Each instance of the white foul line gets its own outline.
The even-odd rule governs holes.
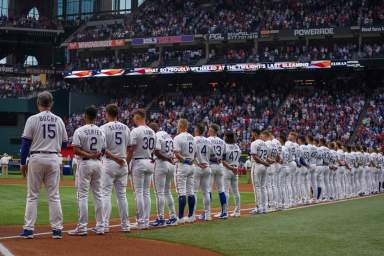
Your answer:
[[[4,245],[0,243],[0,254],[4,256],[13,256],[15,255],[11,253]]]

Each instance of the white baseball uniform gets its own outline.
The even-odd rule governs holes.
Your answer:
[[[190,164],[178,162],[176,166],[176,186],[177,192],[179,196],[183,196],[187,195],[190,196],[194,195],[194,189],[193,185],[194,185],[193,177],[194,173],[194,166]],[[184,159],[191,161],[193,160],[196,152],[195,147],[194,137],[190,134],[186,132],[183,132],[174,137],[174,151],[179,153]]]
[[[254,161],[252,169],[252,180],[254,189],[257,208],[259,212],[265,212],[267,208],[267,203],[268,197],[266,187],[266,166],[260,163]],[[265,142],[259,139],[258,139],[251,143],[250,154],[255,155],[259,158],[265,161],[267,160],[268,152],[268,148]]]
[[[218,193],[225,192],[224,186],[223,171],[223,167],[221,163],[222,158],[225,153],[225,142],[220,138],[216,136],[214,137],[210,136],[212,137],[207,138],[210,140],[212,148],[213,148],[210,158],[210,164],[212,176],[212,180],[216,185],[217,191]]]
[[[312,191],[311,199],[314,200],[316,200],[318,195],[318,191],[317,174],[316,170],[317,152],[317,147],[314,145],[310,145],[312,144],[308,145],[310,152],[310,161],[309,159],[310,168],[309,173],[310,171],[310,183]]]
[[[229,191],[231,190],[234,196],[235,200],[235,207],[234,211],[236,214],[240,214],[240,195],[238,185],[238,176],[237,172],[236,175],[232,170],[225,168],[224,169],[224,179],[227,201],[228,203],[229,201]],[[226,144],[225,149],[226,147],[226,152],[223,160],[229,165],[236,168],[239,166],[239,161],[241,152],[240,147],[236,144]]]
[[[288,141],[284,144],[289,152],[289,156],[288,163],[289,170],[288,181],[287,179],[289,189],[290,201],[291,201],[290,206],[295,205],[298,201],[298,190],[299,192],[297,185],[297,162],[296,164],[297,158],[297,154],[299,149],[299,145],[294,142]]]
[[[153,153],[155,149],[156,141],[155,133],[152,129],[145,125],[141,125],[133,129],[130,134],[131,138],[130,146],[133,147],[132,166],[132,176],[134,189],[136,198],[137,214],[137,223],[140,225],[149,225],[149,221],[151,208],[150,187],[151,179],[154,172],[154,168]]]
[[[32,116],[28,118],[22,136],[27,139],[32,140],[28,165],[27,184],[27,198],[24,222],[24,229],[30,230],[34,230],[34,226],[37,218],[37,209],[40,187],[43,182],[47,190],[50,221],[52,229],[56,229],[61,230],[63,219],[59,192],[60,172],[60,168],[58,154],[61,149],[62,143],[68,140],[65,126],[61,118],[48,111],[44,111]]]
[[[104,132],[106,143],[106,149],[115,156],[125,161],[125,165],[121,166],[111,159],[105,156],[103,160],[103,166],[104,170],[102,174],[102,187],[104,211],[103,217],[104,221],[104,228],[108,230],[111,211],[111,199],[113,187],[115,188],[121,223],[121,228],[126,231],[129,227],[128,210],[128,204],[126,194],[126,190],[128,178],[128,167],[126,163],[127,152],[127,148],[130,142],[130,129],[125,124],[116,121],[105,124],[99,128]]]
[[[281,164],[277,162],[275,162],[270,166],[274,169],[273,171],[272,182],[272,186],[274,203],[277,208],[282,208],[283,206],[283,199],[281,189],[281,180],[283,176],[283,174],[281,168]],[[279,158],[281,158],[282,150],[282,146],[279,140],[275,139],[273,139],[271,145],[271,151],[270,155],[271,159],[275,161]]]
[[[212,154],[212,149],[210,140],[202,136],[195,136],[195,147],[196,151],[195,156],[195,162],[198,163],[195,165],[194,182],[194,189],[196,201],[197,202],[197,192],[201,189],[203,196],[204,212],[205,216],[210,216],[211,211],[210,198],[211,174],[211,170],[209,164],[210,155]],[[200,168],[197,164],[201,164],[207,166],[204,168]],[[198,204],[196,203],[195,206]]]
[[[78,160],[78,168],[76,174],[76,178],[75,182],[77,191],[77,196],[79,211],[79,222],[77,227],[77,231],[84,232],[87,230],[88,220],[88,196],[89,188],[91,188],[93,194],[95,210],[96,227],[95,227],[98,232],[104,232],[103,219],[103,202],[102,197],[103,197],[101,181],[102,169],[102,163],[100,159],[91,159],[79,157]],[[106,146],[104,133],[102,131],[99,127],[93,124],[87,124],[75,130],[72,143],[73,147],[77,147],[87,152],[98,153],[102,152]]]
[[[158,219],[164,219],[164,202],[166,199],[170,215],[171,219],[172,218],[176,217],[176,213],[175,209],[174,200],[171,193],[171,185],[174,180],[175,172],[175,165],[167,161],[163,160],[157,157],[155,163],[154,177],[154,181],[156,196],[157,209]],[[156,145],[155,149],[162,155],[169,158],[174,158],[174,144],[173,140],[169,134],[164,131],[160,131],[156,133]]]

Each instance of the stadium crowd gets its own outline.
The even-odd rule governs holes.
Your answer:
[[[296,1],[233,0],[233,5],[227,5],[224,0],[215,1],[208,7],[200,4],[197,0],[180,2],[168,0],[147,1],[135,12],[126,16],[123,23],[115,23],[111,25],[90,26],[83,30],[78,32],[74,39],[76,41],[88,41],[149,36],[166,36],[186,34],[197,34],[239,32],[256,32],[262,30],[315,28],[322,27],[347,27],[355,25],[361,25],[366,26],[374,24],[380,24],[384,22],[384,5],[383,1],[367,0],[314,1],[310,0]]]
[[[374,97],[369,101],[369,105],[366,114],[365,118],[363,120],[361,125],[358,130],[356,142],[360,145],[364,145],[368,147],[375,147],[373,148],[379,147],[384,144],[384,93],[383,89],[379,89],[374,92]]]
[[[119,51],[119,54],[115,54],[115,51],[95,52],[90,53],[92,54],[78,55],[79,56],[73,55],[71,57],[71,64],[72,69],[88,69],[123,68],[131,68],[144,67],[148,66],[153,62],[159,59],[159,54],[156,48],[151,48],[144,52],[134,52],[126,50]]]
[[[361,111],[365,103],[365,97],[360,91],[348,90],[340,90],[335,93],[328,89],[324,88],[323,89],[317,88],[317,91],[300,91],[292,93],[288,96],[277,117],[273,125],[275,134],[286,133],[289,131],[295,131],[300,134],[309,134],[319,139],[323,137],[328,141],[334,141],[339,140],[344,143],[348,142],[357,123]]]
[[[23,80],[13,79],[9,79],[5,78],[0,78],[0,98],[20,98],[27,97],[36,96],[38,92],[45,90],[53,90],[67,87],[63,81],[55,81],[57,82],[52,81],[45,85],[39,81],[34,81],[22,79]]]
[[[37,19],[33,17],[29,17],[25,16],[16,18],[11,18],[7,16],[0,16],[0,27],[21,27],[25,28],[44,29],[57,29],[58,25],[51,19],[49,19],[45,17],[40,17]]]
[[[357,44],[351,44],[341,45],[335,44],[332,46],[275,46],[260,46],[258,51],[253,48],[230,49],[220,51],[214,48],[210,50],[208,57],[208,64],[232,63],[265,62],[288,61],[300,61],[305,62],[313,60],[355,60],[365,58],[375,58],[384,57],[384,44],[362,44],[360,51]],[[114,51],[108,51],[92,52],[92,56],[88,53],[76,55],[76,53],[71,54],[71,64],[74,69],[122,68],[127,68],[147,67],[159,59],[159,50],[156,48],[150,48],[145,52],[136,52],[125,50],[118,51],[117,55]],[[181,50],[175,49],[166,49],[163,52],[158,65],[195,65],[201,60],[205,58],[205,52],[201,49],[185,49]]]

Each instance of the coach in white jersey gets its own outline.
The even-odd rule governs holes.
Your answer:
[[[44,183],[47,190],[48,201],[50,221],[52,230],[52,238],[57,239],[62,238],[63,218],[59,192],[60,168],[58,154],[63,146],[65,148],[68,139],[64,124],[61,118],[50,112],[53,102],[53,98],[50,92],[44,91],[38,95],[37,102],[37,106],[40,113],[32,116],[27,119],[22,137],[21,158],[21,164],[20,168],[23,175],[27,177],[27,197],[23,231],[20,236],[26,238],[33,238],[33,231],[37,216],[37,208],[41,184]],[[30,153],[28,166],[26,160]]]
[[[94,122],[97,116],[97,109],[93,106],[86,108],[85,115],[85,125],[75,130],[72,143],[74,152],[78,157],[79,162],[75,181],[79,211],[79,220],[76,229],[69,232],[69,235],[79,236],[83,236],[87,235],[88,215],[88,193],[90,187],[93,194],[95,209],[96,226],[91,230],[97,234],[104,234],[103,217],[102,192],[101,180],[102,168],[101,156],[105,150],[105,138],[104,134],[100,128],[94,124]]]
[[[156,227],[161,227],[167,225],[177,225],[177,217],[174,202],[171,191],[171,186],[174,181],[175,170],[174,157],[174,143],[172,138],[167,132],[163,131],[159,131],[159,125],[156,123],[150,123],[149,127],[156,132],[155,159],[154,180],[153,178],[155,188],[157,209],[157,219],[149,225]],[[165,221],[164,216],[164,203],[166,199],[168,207],[170,214],[169,220]]]
[[[208,131],[209,135],[209,139],[211,143],[213,150],[210,157],[210,165],[212,173],[212,183],[214,182],[216,184],[217,192],[219,193],[219,197],[222,210],[220,214],[214,216],[225,220],[228,216],[227,209],[227,203],[225,194],[224,183],[224,171],[223,166],[221,162],[224,154],[225,154],[225,143],[222,139],[218,137],[218,132],[220,128],[217,124],[211,124]]]
[[[136,198],[137,212],[137,229],[145,229],[149,227],[149,221],[151,208],[150,187],[151,179],[154,172],[154,165],[153,154],[155,149],[156,139],[155,133],[151,128],[146,125],[146,115],[144,109],[136,109],[133,114],[133,121],[137,127],[132,130],[130,135],[131,139],[130,144],[130,148],[128,152],[128,162],[132,161],[132,176],[134,189]]]
[[[199,218],[202,220],[208,221],[212,219],[211,216],[210,192],[211,182],[211,170],[209,166],[209,160],[212,150],[210,140],[203,136],[205,131],[205,126],[202,124],[197,124],[194,130],[195,140],[195,147],[196,151],[195,156],[195,164],[194,183],[195,201],[196,199],[195,206],[197,201],[197,194],[200,189],[203,195],[203,199],[204,211]]]
[[[126,191],[128,176],[128,168],[126,160],[127,156],[127,149],[130,142],[130,129],[124,124],[117,121],[118,113],[118,108],[116,104],[111,104],[106,107],[106,116],[107,123],[100,127],[104,133],[106,140],[106,147],[105,156],[103,160],[103,165],[104,171],[102,174],[102,182],[103,200],[104,212],[103,216],[104,222],[104,232],[109,232],[109,222],[111,211],[111,197],[113,188],[115,188],[121,223],[121,230],[124,232],[129,232],[128,207]]]
[[[227,131],[224,136],[224,138],[226,145],[226,152],[223,160],[223,164],[225,168],[224,175],[224,180],[227,199],[227,203],[229,200],[229,190],[231,190],[234,196],[235,200],[235,205],[234,212],[230,215],[233,217],[240,217],[240,195],[238,185],[238,175],[237,171],[239,166],[239,161],[241,152],[240,147],[236,144],[235,135],[232,131]]]

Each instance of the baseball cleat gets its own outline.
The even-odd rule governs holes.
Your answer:
[[[219,212],[213,216],[216,218],[219,218],[221,216],[222,212]]]
[[[109,233],[110,231],[110,229],[108,228],[104,228],[104,233]]]
[[[240,212],[234,212],[229,215],[232,217],[240,217],[241,213],[240,215]]]
[[[136,223],[131,223],[133,224],[129,224],[129,228],[132,230],[138,229],[137,228],[138,224]]]
[[[250,214],[254,215],[258,214],[259,210],[258,212],[258,208],[255,208],[251,210],[250,213]]]
[[[150,227],[164,227],[165,225],[165,220],[163,219],[157,219],[148,225],[152,226]]]
[[[187,218],[186,223],[193,223],[197,220],[196,219],[194,215],[192,216]]]
[[[104,230],[103,229],[99,229],[95,227],[90,230],[95,233],[97,235],[104,235]]]
[[[31,239],[34,238],[33,231],[34,230],[30,230],[24,229],[20,235],[20,237],[27,239]]]
[[[137,228],[137,229],[141,230],[148,229],[149,228],[149,224],[144,222],[143,223],[139,223],[138,221]]]
[[[73,236],[87,236],[87,231],[85,230],[74,229],[76,230],[72,230],[68,232],[68,235]]]
[[[130,232],[130,227],[129,226],[127,227],[123,227],[121,228],[121,232],[126,233]]]
[[[62,231],[58,229],[53,229],[52,232],[52,238],[55,239],[61,239],[62,237]]]
[[[224,212],[222,213],[221,214],[218,218],[221,219],[227,219],[228,217],[228,213]]]
[[[166,221],[166,225],[173,226],[179,225],[178,224],[178,219],[176,217],[172,217],[174,218],[171,218]]]
[[[200,220],[205,220],[205,213],[203,213],[199,215],[198,218]]]

